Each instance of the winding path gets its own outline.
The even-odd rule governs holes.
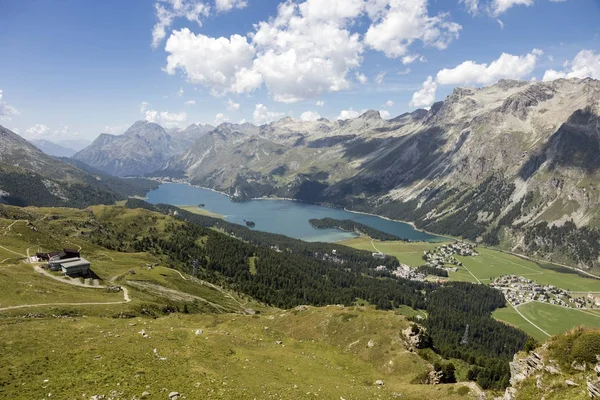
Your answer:
[[[29,308],[51,306],[77,306],[100,305],[112,305],[125,304],[131,302],[128,288],[121,286],[121,290],[123,291],[123,301],[111,302],[87,302],[65,303],[53,303],[33,304],[12,306],[0,308],[0,312],[9,310]],[[34,270],[45,276],[60,282],[64,284],[68,284],[74,286],[92,289],[107,289],[107,286],[90,286],[74,280],[68,280],[62,279],[49,273],[38,266],[34,266]]]

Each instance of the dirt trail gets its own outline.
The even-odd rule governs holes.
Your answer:
[[[111,302],[86,302],[64,303],[51,303],[33,304],[13,306],[0,308],[0,312],[17,309],[52,306],[76,306],[99,305],[112,305],[125,304],[131,302],[131,297],[130,299],[128,288],[121,286],[123,293],[123,301]],[[75,280],[66,280],[49,273],[38,266],[34,266],[34,270],[45,276],[55,280],[64,284],[68,284],[74,286],[92,289],[107,289],[107,286],[93,286],[87,285]]]

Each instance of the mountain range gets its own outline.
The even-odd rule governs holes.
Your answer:
[[[49,155],[57,157],[70,157],[74,155],[77,151],[72,148],[44,139],[39,139],[37,140],[31,140],[30,142],[43,152]]]
[[[0,126],[0,198],[0,202],[23,206],[27,205],[83,207],[94,204],[112,204],[116,201],[131,195],[142,195],[156,186],[155,182],[144,180],[123,180],[99,171],[92,171],[87,165],[81,168],[44,153],[35,146],[8,129]]]
[[[182,178],[191,183],[225,192],[237,200],[268,196],[284,197],[371,213],[412,222],[419,228],[503,247],[508,250],[534,254],[588,268],[598,265],[600,254],[600,197],[597,190],[600,162],[600,80],[588,79],[560,79],[550,82],[502,80],[493,85],[480,88],[457,88],[443,101],[436,103],[428,110],[420,109],[386,120],[376,111],[367,111],[355,119],[331,121],[323,118],[316,121],[299,121],[289,117],[264,125],[224,123],[216,127],[195,124],[183,129],[167,130],[155,123],[138,121],[122,135],[101,134],[91,145],[75,154],[73,158],[105,173],[118,176],[166,176]]]
[[[122,135],[114,135],[103,133],[89,146],[75,154],[72,158],[86,163],[105,172],[117,176],[144,175],[162,167],[174,156],[182,153],[204,134],[214,128],[208,125],[193,124],[182,130],[174,130],[169,133],[158,124],[145,121],[139,121],[134,124]]]

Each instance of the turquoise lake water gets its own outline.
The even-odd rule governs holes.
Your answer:
[[[157,189],[147,194],[147,202],[154,204],[162,203],[178,206],[196,206],[200,204],[205,204],[203,208],[214,213],[224,215],[229,222],[245,225],[244,219],[257,223],[254,229],[268,232],[281,234],[291,237],[307,241],[333,242],[355,237],[355,234],[335,229],[314,229],[308,221],[313,218],[318,219],[328,217],[336,219],[350,219],[391,234],[414,241],[440,241],[440,237],[414,229],[410,224],[386,220],[375,216],[353,213],[347,211],[287,200],[255,200],[244,202],[233,202],[225,195],[206,189],[194,187],[184,184],[176,184],[169,183],[163,184]]]

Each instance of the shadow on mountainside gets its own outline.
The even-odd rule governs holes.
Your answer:
[[[559,167],[574,167],[592,173],[600,169],[600,117],[589,108],[574,112],[549,139],[542,149],[531,155],[520,171],[520,177],[525,180],[530,178],[537,173],[544,163],[547,163],[548,169],[552,171]]]

